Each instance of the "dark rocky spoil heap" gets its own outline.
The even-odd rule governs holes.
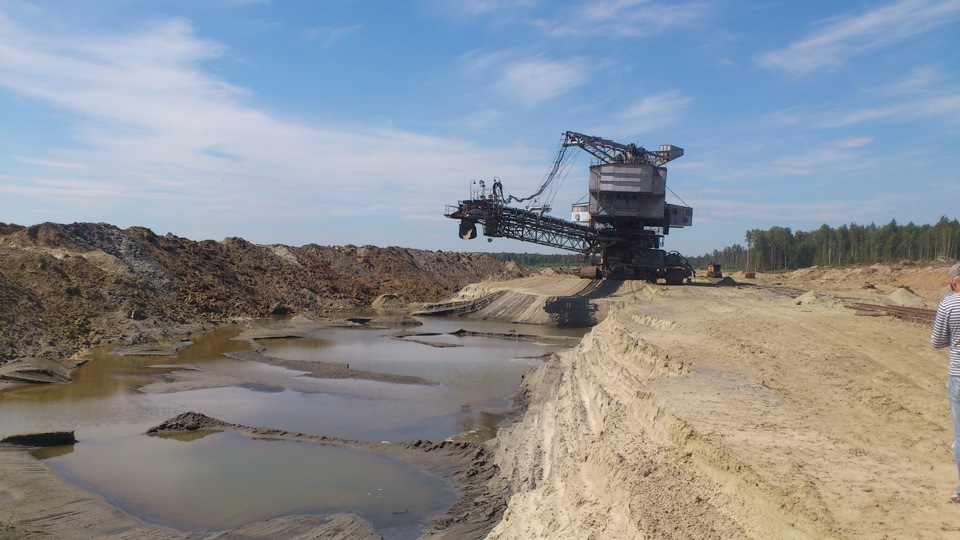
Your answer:
[[[142,226],[122,229],[106,224],[77,223],[68,225],[48,223],[26,227],[0,223],[0,366],[15,359],[28,357],[52,359],[68,357],[92,345],[108,342],[131,344],[169,338],[235,318],[294,313],[313,314],[367,306],[380,294],[393,293],[409,301],[437,301],[468,283],[508,273],[503,264],[485,255],[388,247],[256,245],[240,238],[195,241],[169,234],[160,237]]]

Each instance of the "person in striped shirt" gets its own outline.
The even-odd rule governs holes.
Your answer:
[[[949,347],[949,365],[948,390],[952,417],[955,433],[953,447],[959,478],[960,476],[960,262],[948,268],[947,277],[953,293],[942,299],[938,306],[934,321],[933,328],[930,340],[935,348]],[[950,502],[960,504],[960,487],[958,487],[955,494],[951,497]]]

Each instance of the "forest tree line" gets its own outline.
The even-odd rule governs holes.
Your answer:
[[[513,261],[522,267],[529,268],[540,268],[570,266],[580,266],[579,256],[575,254],[548,254],[526,253],[515,253],[503,252],[501,253],[488,253],[491,257],[502,262]]]
[[[893,220],[883,226],[851,224],[833,228],[825,224],[813,231],[792,231],[788,228],[774,226],[767,230],[754,229],[745,233],[746,246],[738,244],[697,257],[688,258],[694,268],[701,268],[710,263],[720,263],[724,268],[763,271],[823,266],[866,265],[880,263],[949,261],[960,259],[960,223],[956,219],[950,220],[944,216],[934,225],[916,225],[912,222],[902,225]]]

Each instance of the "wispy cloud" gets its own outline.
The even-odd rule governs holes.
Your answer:
[[[632,38],[654,36],[671,29],[697,27],[708,20],[713,9],[711,3],[702,1],[674,2],[663,2],[651,0],[584,0],[577,2],[544,2],[536,0],[483,0],[472,2],[450,2],[442,0],[433,0],[427,3],[431,11],[445,18],[463,21],[479,18],[497,25],[514,25],[536,29],[546,35],[554,37],[587,36],[620,37]]]
[[[645,97],[634,103],[626,106],[622,113],[617,115],[617,120],[615,124],[600,126],[593,129],[598,133],[604,133],[608,137],[630,139],[639,134],[648,133],[671,125],[680,120],[691,102],[691,98],[676,90],[670,90]]]
[[[931,65],[922,65],[914,68],[908,75],[901,77],[895,82],[889,85],[885,88],[880,89],[882,93],[896,96],[900,96],[930,92],[948,80],[947,76],[938,67]]]
[[[646,97],[639,102],[627,108],[624,114],[624,119],[637,127],[638,132],[646,132],[672,124],[682,114],[691,100],[676,89]]]
[[[757,118],[756,126],[762,128],[772,128],[788,126],[803,126],[816,129],[830,129],[872,124],[913,122],[928,119],[943,123],[953,130],[960,122],[960,90],[944,72],[932,66],[918,66],[905,75],[892,74],[893,82],[871,88],[863,93],[859,100],[825,104],[805,107],[797,106],[767,113]]]
[[[905,222],[915,218],[902,216],[904,203],[923,202],[930,195],[922,193],[872,194],[866,193],[854,203],[832,200],[816,200],[808,196],[799,201],[781,202],[723,198],[705,198],[695,201],[699,215],[695,218],[700,225],[708,223],[718,224],[739,222],[746,215],[753,224],[749,227],[765,229],[773,225],[785,226],[801,230],[811,230],[824,223],[836,226],[852,223],[865,224],[895,218]],[[932,216],[919,216],[919,223],[926,223],[937,218]]]
[[[267,3],[271,0],[221,0],[226,6],[231,7],[237,7],[250,5],[257,4],[262,4]]]
[[[25,164],[48,168],[63,169],[79,169],[86,168],[86,165],[79,163],[38,159],[24,156],[10,156],[13,161]]]
[[[142,209],[143,215],[173,213],[162,201],[177,201],[177,214],[228,213],[251,207],[288,219],[295,215],[362,215],[372,202],[404,207],[405,215],[439,212],[437,198],[454,201],[463,196],[459,180],[501,174],[532,177],[540,171],[527,171],[522,154],[509,148],[483,148],[469,142],[419,134],[390,127],[307,124],[275,117],[248,104],[250,92],[213,76],[205,66],[227,51],[222,44],[198,38],[186,20],[162,20],[137,33],[95,36],[28,32],[7,20],[0,38],[0,86],[38,103],[54,105],[55,114],[68,124],[76,139],[60,149],[17,158],[22,165],[35,168],[28,173],[8,171],[0,193],[15,193],[39,199],[58,196],[57,207],[83,204],[92,197],[104,204],[126,205],[129,200],[159,201]],[[528,82],[525,90],[544,100],[551,93]],[[518,71],[506,71],[518,85],[525,81]],[[551,77],[551,69],[543,69],[540,76]],[[562,69],[554,82],[563,83]]]
[[[909,121],[924,118],[940,118],[953,123],[960,121],[960,94],[928,97],[913,101],[892,103],[875,106],[863,107],[847,111],[835,111],[831,114],[822,115],[821,119],[816,123],[817,127],[831,128],[851,126],[876,121]]]
[[[860,15],[844,17],[830,21],[822,28],[783,49],[768,52],[760,58],[760,64],[769,69],[778,69],[794,75],[804,75],[820,69],[841,67],[848,59],[869,51],[893,45],[929,30],[956,20],[960,17],[960,3],[956,0],[904,0]]]
[[[227,96],[232,103],[243,91],[204,74],[197,69],[200,62],[218,57],[225,49],[218,44],[193,37],[191,25],[184,20],[169,20],[154,25],[141,34],[95,38],[83,36],[36,36],[13,30],[0,37],[0,84],[28,96],[52,102],[90,117],[121,121],[129,126],[156,127],[188,120],[187,125],[195,125],[202,117],[189,121],[201,102],[215,102]],[[183,112],[168,106],[172,101],[187,102],[192,106]]]
[[[466,72],[477,74],[482,74],[488,70],[494,71],[499,69],[504,64],[510,61],[515,54],[507,50],[490,51],[486,50],[473,50],[461,55],[460,60]]]
[[[873,137],[850,137],[839,140],[834,143],[838,148],[861,148],[869,146],[873,143]]]
[[[499,92],[527,106],[534,106],[549,99],[563,94],[585,83],[589,72],[588,65],[584,59],[578,58],[562,60],[552,60],[539,57],[531,57],[512,62],[504,66],[499,80],[494,86]]]
[[[720,198],[714,199],[704,198],[696,201],[697,211],[701,214],[696,218],[701,221],[706,220],[714,221],[749,216],[753,219],[760,222],[772,221],[785,224],[794,221],[834,222],[849,219],[852,209],[850,205],[844,202],[828,201],[791,202],[773,203],[740,199],[730,199]]]
[[[829,178],[839,172],[866,170],[876,166],[875,160],[862,150],[866,148],[873,142],[868,138],[846,138],[835,141],[830,141],[822,145],[798,149],[767,162],[759,162],[747,167],[747,171],[751,170],[759,176],[774,174],[787,177],[796,176]]]
[[[592,70],[586,59],[579,57],[561,59],[549,58],[538,54],[530,55],[508,50],[498,51],[472,51],[465,54],[460,58],[464,72],[484,80],[493,80],[491,87],[497,94],[515,103],[528,107],[533,107],[552,98],[562,95],[587,83]]]
[[[344,26],[332,26],[316,27],[305,30],[302,34],[305,40],[321,44],[324,47],[331,47],[349,35],[355,34],[361,31],[363,27],[362,23]]]
[[[538,4],[537,0],[477,0],[462,2],[448,2],[440,0],[446,9],[459,13],[464,16],[472,16],[496,14],[511,13],[521,10],[527,9]]]
[[[545,32],[557,36],[594,35],[626,37],[643,37],[655,35],[665,30],[695,26],[705,21],[712,10],[709,4],[702,2],[664,3],[647,0],[605,0],[584,2],[568,10],[560,10],[560,16],[552,19],[541,20],[539,24]]]

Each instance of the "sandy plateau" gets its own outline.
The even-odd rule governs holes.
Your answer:
[[[855,302],[934,308],[945,291],[944,268],[873,267],[856,269],[810,269],[782,274],[759,274],[751,280],[736,272],[723,280],[696,280],[693,285],[671,287],[634,282],[599,285],[566,276],[545,276],[471,284],[449,302],[460,303],[496,295],[473,315],[517,322],[558,323],[557,312],[563,305],[599,322],[579,344],[543,363],[525,377],[516,398],[521,407],[493,439],[477,447],[466,443],[420,444],[450,455],[444,466],[432,465],[414,443],[403,448],[404,457],[477,490],[428,530],[427,537],[563,538],[960,538],[960,506],[947,503],[957,480],[950,447],[952,429],[946,395],[947,354],[929,346],[930,325],[882,316],[864,316],[848,306]],[[49,467],[10,447],[0,449],[0,537],[54,536],[183,537],[187,535],[143,524],[59,478]],[[288,516],[228,533],[221,537],[376,538],[369,528],[346,516],[318,517]],[[206,429],[250,430],[205,419],[191,419]],[[263,436],[297,437],[287,433],[259,433]]]

